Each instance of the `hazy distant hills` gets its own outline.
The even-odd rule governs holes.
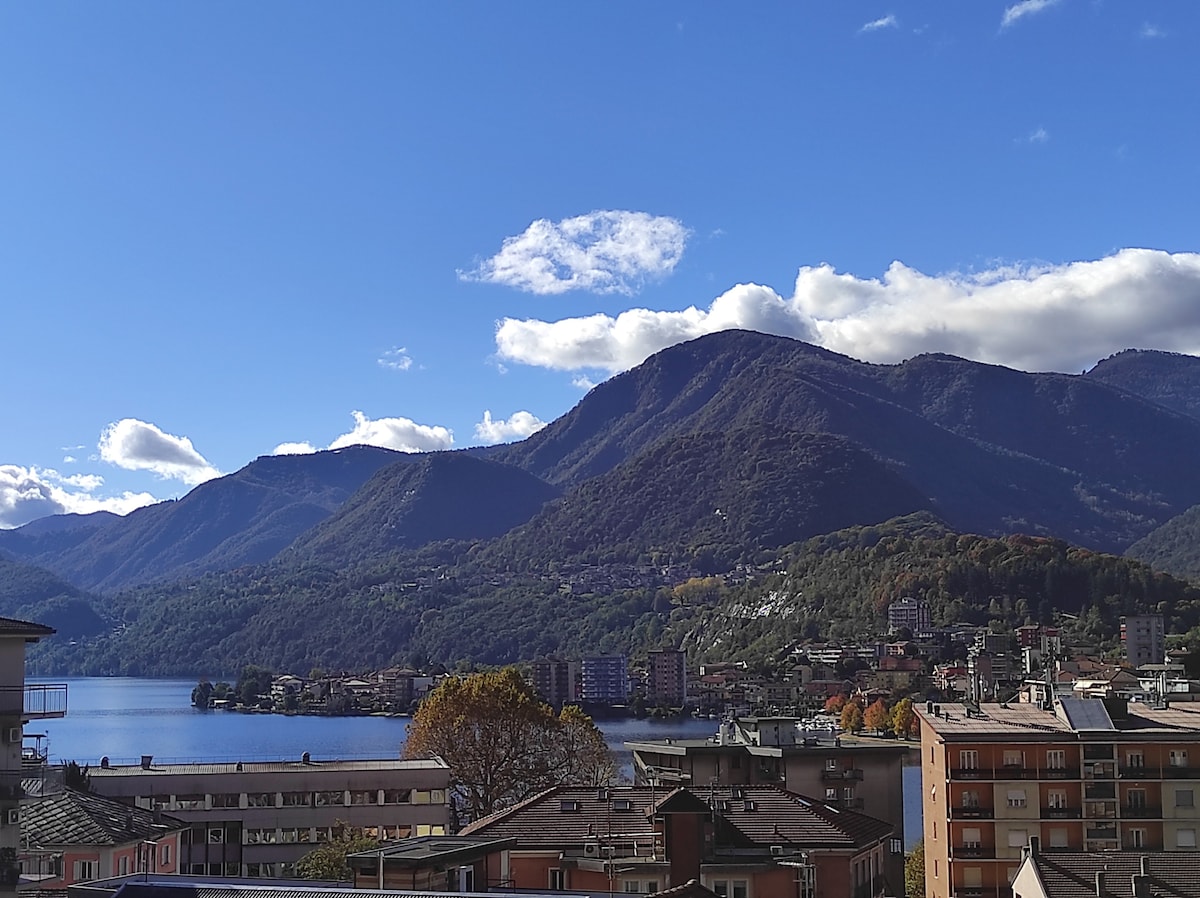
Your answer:
[[[333,565],[367,559],[400,548],[412,548],[442,540],[486,539],[502,535],[529,520],[544,504],[558,495],[560,490],[524,471],[457,451],[414,456],[411,462],[391,465],[375,473],[334,515],[296,540],[289,555],[298,559]]]
[[[950,532],[1051,537],[1093,550],[1151,552],[1140,539],[1200,502],[1200,419],[1200,359],[1163,353],[1123,352],[1084,375],[1031,374],[942,355],[923,355],[895,365],[866,364],[795,340],[732,330],[672,347],[591,390],[572,410],[521,444],[412,456],[369,447],[257,460],[238,472],[202,485],[183,498],[126,515],[62,516],[0,533],[0,556],[41,566],[76,588],[105,592],[105,600],[61,591],[57,598],[97,609],[120,634],[100,639],[75,656],[57,647],[46,658],[92,672],[177,672],[247,660],[331,665],[386,662],[416,650],[440,658],[508,660],[563,646],[558,629],[569,625],[591,647],[656,638],[669,611],[651,589],[578,598],[598,583],[645,583],[644,572],[677,563],[705,573],[743,562],[771,563],[786,546],[819,534],[918,512],[942,521]],[[580,571],[614,565],[644,573],[566,581]]]
[[[687,561],[700,559],[702,568],[728,571],[735,563],[752,561],[759,550],[770,550],[856,523],[877,522],[930,506],[928,500],[910,483],[873,456],[841,438],[826,434],[802,434],[758,423],[713,433],[687,434],[663,438],[638,455],[572,489],[561,502],[552,503],[525,526],[515,529],[479,554],[480,562],[511,570],[539,570],[558,563],[634,563],[644,559]]]
[[[912,484],[953,528],[981,533],[1028,532],[1052,535],[1095,548],[1120,549],[1200,499],[1200,470],[1189,462],[1200,433],[1200,421],[1175,414],[1120,389],[1080,376],[1026,373],[939,355],[918,357],[899,365],[870,365],[791,339],[729,330],[665,350],[638,367],[596,387],[571,412],[523,442],[504,448],[494,456],[556,483],[572,485],[610,469],[658,439],[762,423],[793,431],[834,434],[876,456]]]
[[[1200,357],[1169,352],[1131,349],[1114,355],[1100,362],[1086,374],[1087,378],[1126,390],[1152,402],[1194,418],[1200,418]]]
[[[360,446],[308,455],[262,457],[233,474],[201,484],[178,501],[160,503],[133,512],[121,519],[110,515],[82,516],[68,524],[55,517],[50,525],[37,521],[12,531],[0,531],[0,551],[52,571],[79,587],[95,590],[114,590],[155,580],[184,577],[268,560],[331,514],[379,468],[408,457],[382,448]]]

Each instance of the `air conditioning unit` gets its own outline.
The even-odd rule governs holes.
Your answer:
[[[785,846],[776,844],[770,846],[770,852],[773,857],[777,857],[785,855]]]
[[[6,734],[6,741],[11,744],[20,744],[23,740],[23,731],[21,727],[17,726],[8,728]]]
[[[6,820],[8,825],[19,825],[20,821],[20,812],[19,808],[10,808],[7,812]]]
[[[584,857],[600,857],[600,846],[599,842],[594,841],[584,842],[583,851]]]

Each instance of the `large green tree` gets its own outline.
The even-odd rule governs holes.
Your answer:
[[[453,784],[472,821],[555,785],[570,783],[597,785],[609,782],[615,773],[612,757],[599,730],[585,713],[570,705],[559,714],[542,701],[514,667],[457,678],[447,678],[421,703],[412,721],[405,746],[406,758],[439,757],[449,765]]]

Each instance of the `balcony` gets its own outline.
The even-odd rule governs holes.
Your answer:
[[[995,857],[995,848],[978,845],[965,845],[963,846],[953,846],[951,850],[951,856],[956,859],[986,859]]]
[[[1053,780],[1076,780],[1080,778],[1080,768],[1076,767],[1056,767],[1054,768],[1046,768],[1041,771],[1042,779]]]
[[[1185,779],[1200,779],[1200,768],[1195,767],[1175,766],[1168,765],[1162,768],[1162,778]]]
[[[1118,770],[1118,777],[1125,779],[1137,779],[1158,778],[1158,768],[1148,768],[1143,765],[1119,765]]]
[[[61,718],[67,714],[67,684],[30,684],[22,687],[0,687],[0,716],[15,717],[19,716],[29,719]]]
[[[829,782],[862,781],[864,777],[864,772],[860,769],[854,769],[824,769],[822,772],[822,781]]]
[[[1122,818],[1131,819],[1162,819],[1162,808],[1159,806],[1142,805],[1144,806],[1123,806],[1120,810],[1120,814]]]
[[[978,768],[952,768],[950,772],[952,779],[964,779],[968,780],[991,779],[991,772]]]
[[[1116,798],[1116,793],[1115,784],[1111,783],[1098,783],[1085,786],[1084,794],[1085,800],[1111,800]]]
[[[847,799],[839,799],[830,803],[834,804],[838,807],[851,810],[861,811],[864,807],[864,800],[861,798],[851,798]]]
[[[991,819],[995,813],[992,807],[951,807],[951,819]]]
[[[1079,819],[1082,814],[1082,808],[1054,807],[1042,807],[1040,813],[1041,819]]]

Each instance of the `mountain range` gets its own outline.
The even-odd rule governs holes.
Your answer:
[[[0,590],[1,614],[36,616],[33,597],[83,603],[97,632],[124,631],[154,617],[160,638],[172,621],[151,606],[168,604],[190,591],[249,583],[274,597],[270,608],[247,605],[232,620],[268,640],[269,620],[300,610],[280,605],[273,581],[292,582],[304,570],[309,584],[368,571],[448,568],[469,561],[475,578],[542,573],[569,565],[686,564],[703,573],[767,560],[782,547],[828,532],[921,511],[958,533],[1038,535],[1105,552],[1124,552],[1200,501],[1200,468],[1192,462],[1200,437],[1200,358],[1132,349],[1105,360],[1083,375],[1031,374],[943,355],[922,355],[896,365],[867,364],[793,339],[729,330],[670,348],[592,389],[571,411],[521,443],[416,456],[370,447],[258,459],[241,470],[197,487],[183,497],[119,517],[107,514],[50,517],[0,534],[0,581],[35,582],[27,566],[42,568],[59,592]],[[201,645],[240,642],[237,633],[176,643],[175,670],[204,658]],[[290,646],[276,647],[279,662],[325,655],[289,622]],[[622,624],[654,632],[653,608],[638,606]],[[491,599],[472,585],[480,613]],[[401,644],[415,632],[399,628],[392,637]],[[458,624],[471,626],[470,614],[458,608]],[[368,588],[387,593],[387,579]]]

